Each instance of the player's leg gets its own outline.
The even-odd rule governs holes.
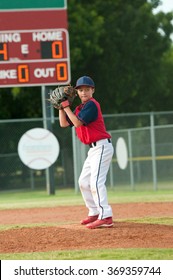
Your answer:
[[[99,209],[99,219],[104,219],[108,217],[112,217],[112,211],[111,207],[108,203],[107,192],[106,186],[105,184],[107,175],[112,158],[114,150],[113,151],[113,146],[109,144],[105,144],[107,145],[102,145],[95,148],[94,148],[90,157],[91,171],[91,182],[90,180],[92,196],[93,196],[95,203]]]
[[[95,220],[98,218],[99,211],[98,210],[92,195],[90,185],[90,178],[91,174],[90,163],[88,159],[89,158],[87,158],[84,163],[79,179],[79,185],[83,199],[84,199],[85,204],[89,211],[88,216],[87,218],[80,222],[83,224],[86,224]],[[88,218],[88,217],[92,217],[93,218]]]

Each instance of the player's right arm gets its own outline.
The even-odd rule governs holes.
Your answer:
[[[66,114],[64,110],[59,110],[59,122],[61,127],[68,127],[70,125],[68,121],[67,122]]]

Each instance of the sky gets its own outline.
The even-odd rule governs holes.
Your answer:
[[[162,10],[164,12],[168,12],[173,11],[173,0],[162,0],[162,3],[157,10],[159,11]]]

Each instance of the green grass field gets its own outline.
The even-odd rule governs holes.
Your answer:
[[[71,190],[62,190],[56,191],[55,195],[47,195],[46,191],[32,191],[28,190],[22,191],[18,191],[0,192],[0,210],[7,209],[27,208],[38,207],[52,207],[64,205],[83,205],[83,200],[80,193],[75,194],[74,190],[70,189]],[[108,191],[109,203],[118,203],[141,202],[173,202],[173,190],[169,190],[163,191],[165,190],[153,191],[118,191],[109,189]]]
[[[149,260],[173,260],[173,249],[137,249],[132,248],[128,249],[111,249],[89,250],[60,251],[42,252],[27,253],[7,254],[0,254],[0,260],[17,260],[21,259],[24,260],[65,260],[106,260],[110,259],[127,260],[138,260],[142,259]],[[47,195],[47,193],[43,191],[30,191],[0,192],[0,210],[39,207],[52,207],[64,205],[83,205],[83,201],[80,193],[75,194],[74,190],[58,190],[55,195]],[[161,191],[143,191],[125,192],[112,190],[108,190],[108,194],[110,203],[145,202],[173,202],[173,190]],[[128,219],[122,221],[138,222],[170,225],[173,226],[173,218],[150,218],[146,217],[145,219]],[[27,225],[0,225],[0,230],[4,230],[12,228],[19,228]],[[27,226],[50,226],[49,224],[45,224],[40,224],[28,225]]]

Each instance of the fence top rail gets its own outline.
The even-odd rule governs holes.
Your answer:
[[[33,121],[34,122],[39,121],[43,122],[44,119],[42,118],[28,118],[24,119],[10,119],[6,120],[8,119],[0,120],[0,123],[10,123],[25,122],[29,122]]]
[[[145,127],[135,128],[128,128],[116,130],[109,130],[109,133],[120,133],[127,132],[130,131],[128,132],[135,131],[145,130],[149,130],[152,128],[149,126]]]
[[[103,114],[103,115],[105,118],[110,117],[118,117],[133,116],[143,116],[158,115],[169,114],[173,114],[173,111],[160,111],[156,112],[141,112],[131,113],[127,113],[111,114]]]
[[[119,133],[126,132],[131,131],[129,132],[144,130],[151,130],[151,128],[152,130],[152,126],[148,126],[146,127],[130,128],[126,129],[114,130],[109,130],[109,133]],[[153,127],[155,129],[161,129],[159,128],[164,129],[169,128],[173,128],[173,125],[162,125],[156,126],[158,125],[154,126]]]

